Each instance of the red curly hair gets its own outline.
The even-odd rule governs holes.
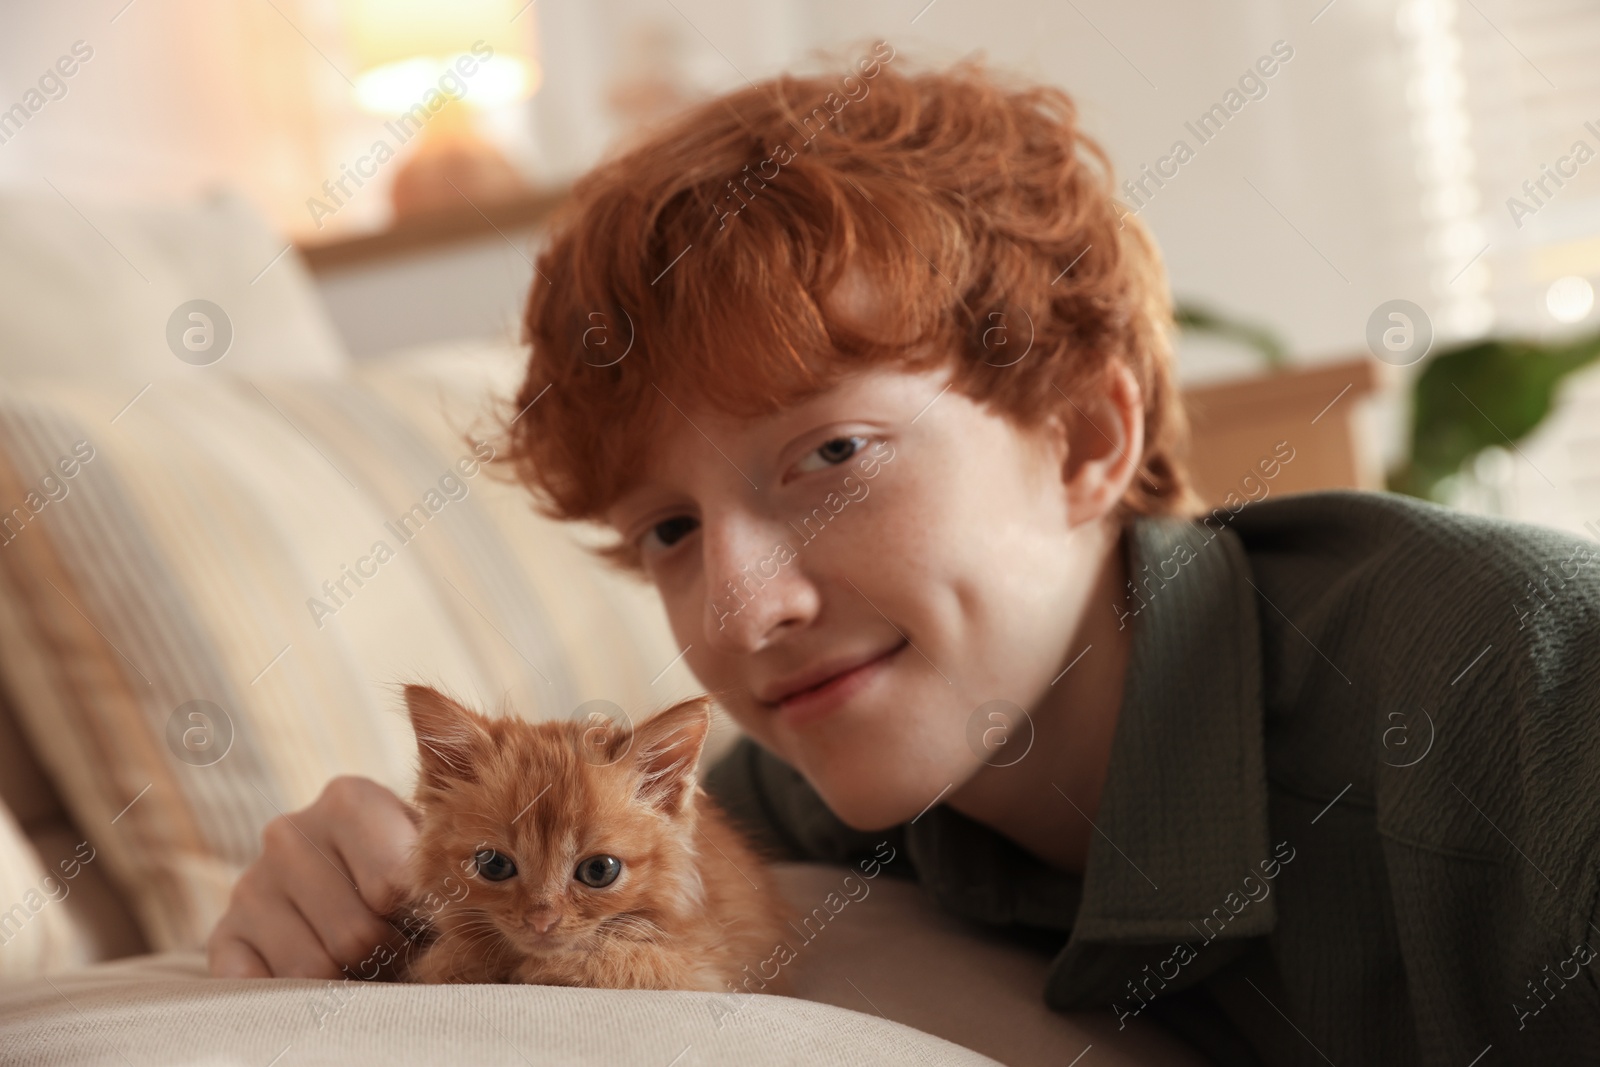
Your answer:
[[[1196,503],[1181,456],[1187,431],[1171,371],[1171,303],[1159,254],[1136,218],[1118,208],[1106,153],[1079,128],[1075,105],[1064,91],[1041,85],[1008,86],[974,60],[943,71],[901,74],[883,41],[846,76],[782,76],[703,103],[581,179],[556,217],[526,305],[524,341],[532,347],[526,377],[502,424],[506,461],[546,516],[598,522],[637,477],[644,448],[671,410],[666,398],[745,417],[770,413],[810,398],[862,367],[890,365],[914,371],[953,363],[953,388],[1029,429],[1055,414],[1071,425],[1117,365],[1128,367],[1143,391],[1145,437],[1137,475],[1120,504],[1121,514],[1185,513]],[[849,269],[871,278],[879,316],[870,327],[831,308],[826,299]],[[611,562],[637,570],[640,562],[625,543],[599,550]]]

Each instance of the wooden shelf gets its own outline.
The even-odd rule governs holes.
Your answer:
[[[297,242],[296,248],[314,275],[375,264],[434,251],[453,244],[480,239],[498,233],[504,234],[531,229],[543,223],[567,198],[566,188],[535,189],[511,199],[473,204],[463,201],[460,206],[399,217],[388,227],[379,231],[322,240],[310,238]]]

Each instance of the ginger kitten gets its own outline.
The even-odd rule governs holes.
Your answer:
[[[432,917],[435,938],[409,963],[405,980],[419,982],[508,982],[597,987],[725,991],[747,967],[771,956],[789,912],[766,867],[697,784],[696,767],[710,724],[709,697],[684,700],[631,731],[615,726],[484,717],[426,686],[409,685],[404,690],[422,765],[414,801],[421,814],[420,837],[410,873],[416,896],[448,897]]]

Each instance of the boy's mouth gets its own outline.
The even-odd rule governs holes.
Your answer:
[[[831,705],[830,697],[843,697],[847,689],[853,690],[857,682],[863,680],[909,644],[902,638],[887,649],[826,660],[817,666],[782,679],[757,698],[767,708],[782,712],[798,712],[802,706],[810,707],[824,701]]]

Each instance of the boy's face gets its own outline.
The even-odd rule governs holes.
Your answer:
[[[946,385],[949,373],[876,370],[860,374],[800,406],[751,421],[734,420],[672,396],[681,411],[648,459],[643,483],[607,514],[624,538],[637,541],[690,668],[748,733],[804,774],[838,816],[859,829],[878,829],[913,818],[943,792],[966,782],[983,767],[983,706],[998,699],[1032,710],[1076,649],[1069,649],[1105,550],[1109,519],[1101,510],[1087,516],[1064,485],[1065,434],[1026,433]],[[834,677],[820,691],[791,693],[821,675]]]

